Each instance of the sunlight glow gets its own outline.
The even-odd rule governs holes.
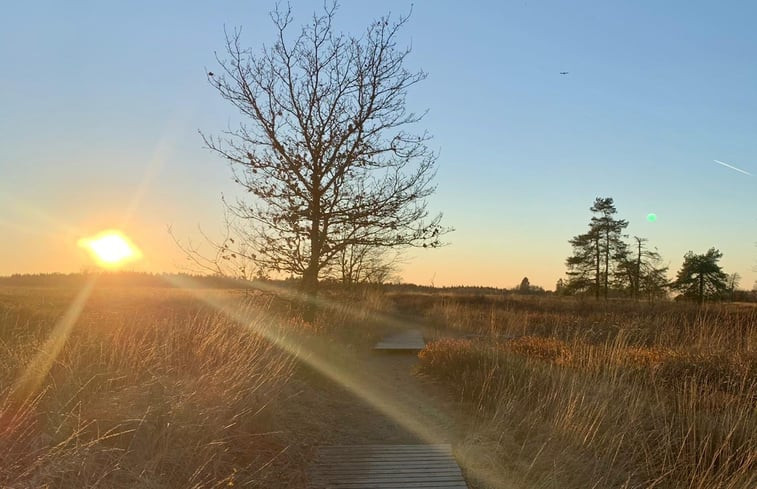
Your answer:
[[[277,324],[279,320],[263,311],[222,300],[202,292],[202,288],[189,277],[167,279],[169,283],[188,291],[194,296],[243,327],[252,328],[275,345],[297,357],[316,371],[335,382],[367,403],[425,442],[431,444],[445,444],[450,442],[439,430],[434,417],[441,412],[423,404],[423,398],[417,398],[412,391],[398,389],[389,377],[353,368],[356,360],[350,356],[354,354],[332,343],[311,336],[304,340],[286,333],[287,328]],[[455,457],[465,471],[493,488],[513,487],[509,481],[496,480],[478,460],[470,458],[464,450],[455,450]],[[261,289],[267,292],[287,294],[287,291],[273,285],[260,284]],[[399,324],[391,316],[378,313],[375,318],[389,324]],[[324,298],[318,298],[319,306],[327,308],[338,305]],[[342,312],[358,317],[356,307]]]
[[[130,261],[134,261],[140,259],[142,255],[141,251],[121,232],[113,230],[104,231],[92,238],[83,238],[79,240],[78,245],[88,250],[100,265],[107,268],[113,268]]]
[[[89,297],[94,287],[97,276],[93,274],[79,292],[64,314],[57,322],[48,338],[29,363],[12,390],[12,402],[23,403],[36,395],[45,378],[65,344]]]

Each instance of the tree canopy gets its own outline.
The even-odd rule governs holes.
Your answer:
[[[723,256],[721,252],[713,247],[703,254],[695,254],[691,251],[686,253],[681,269],[677,272],[677,277],[673,284],[674,288],[680,291],[685,298],[696,299],[701,303],[708,299],[720,298],[724,292],[728,290],[728,275],[723,271],[718,262]]]
[[[627,221],[616,218],[617,210],[611,197],[597,197],[590,210],[593,214],[587,232],[576,236],[569,241],[575,253],[567,259],[568,273],[570,278],[568,286],[574,290],[591,290],[597,299],[602,293],[606,299],[609,293],[610,279],[614,272],[616,257],[624,253],[626,246],[622,239],[622,232],[628,225]]]
[[[345,257],[382,256],[369,250],[410,247],[435,247],[441,244],[440,237],[449,230],[441,226],[441,214],[430,215],[425,202],[435,189],[432,182],[437,154],[428,147],[429,134],[412,130],[425,114],[408,111],[406,99],[409,88],[427,78],[425,72],[408,70],[405,66],[410,49],[398,47],[397,36],[409,17],[394,20],[387,16],[372,21],[361,35],[342,34],[333,27],[337,5],[327,6],[294,34],[292,11],[277,7],[271,15],[277,34],[275,42],[256,51],[242,47],[240,30],[227,34],[225,58],[218,57],[219,71],[207,73],[211,85],[244,116],[244,123],[220,137],[203,136],[208,147],[233,164],[235,180],[251,197],[228,204],[236,217],[246,222],[244,240],[255,263],[266,270],[302,276],[305,291],[315,296],[319,280],[345,270]]]
[[[623,233],[628,226],[628,220],[618,218],[614,200],[610,197],[597,197],[590,209],[593,214],[586,232],[573,237],[569,241],[573,249],[573,254],[566,259],[568,282],[560,282],[557,287],[561,294],[584,293],[592,293],[598,300],[602,295],[606,300],[611,292],[638,298],[644,296],[651,298],[665,296],[667,284],[667,267],[662,266],[662,259],[657,251],[646,246],[647,239],[635,236],[632,247],[625,241],[626,237]]]

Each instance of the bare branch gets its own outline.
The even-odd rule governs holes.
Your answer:
[[[231,164],[235,180],[252,197],[228,204],[231,214],[247,225],[237,230],[254,252],[256,265],[264,269],[301,275],[312,292],[320,279],[360,267],[363,277],[368,266],[379,270],[385,250],[412,246],[431,247],[442,246],[441,237],[451,230],[441,226],[441,214],[429,218],[425,200],[436,190],[432,183],[437,154],[428,147],[430,137],[426,132],[414,133],[413,128],[425,116],[408,111],[406,101],[408,89],[426,78],[426,72],[405,69],[410,49],[398,47],[398,36],[410,16],[394,20],[387,16],[372,21],[360,37],[337,32],[334,26],[337,4],[328,4],[293,36],[291,8],[277,8],[270,15],[276,29],[274,44],[255,51],[241,48],[241,31],[226,32],[226,56],[217,58],[220,69],[207,75],[211,85],[241,113],[246,122],[218,137],[202,135],[206,146]]]

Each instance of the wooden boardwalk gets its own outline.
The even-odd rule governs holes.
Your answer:
[[[353,446],[324,446],[317,449],[316,458],[310,472],[311,489],[467,489],[462,473],[453,456],[449,445],[357,445]]]
[[[381,351],[400,351],[404,350],[413,351],[421,351],[425,346],[425,342],[421,331],[417,329],[411,329],[385,337],[374,346],[374,350]]]

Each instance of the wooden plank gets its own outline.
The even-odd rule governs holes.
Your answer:
[[[464,482],[448,481],[435,481],[431,482],[402,482],[382,483],[382,485],[376,485],[375,483],[365,482],[334,484],[326,487],[330,489],[411,489],[420,488],[457,489],[468,489]]]
[[[367,464],[361,467],[353,467],[349,469],[343,469],[335,468],[327,469],[319,468],[317,476],[326,475],[335,473],[348,474],[355,474],[359,476],[362,474],[369,473],[375,476],[383,474],[388,474],[399,473],[412,475],[422,473],[436,474],[441,476],[450,473],[455,473],[459,471],[459,467],[452,463],[444,467],[426,467],[422,466],[410,467],[398,467],[394,468],[390,467],[375,468]]]
[[[400,462],[383,460],[379,462],[375,462],[370,460],[358,461],[360,462],[350,461],[345,462],[335,461],[320,461],[325,470],[331,467],[337,467],[341,469],[356,467],[363,467],[367,465],[376,470],[383,468],[428,467],[440,467],[455,466],[453,461],[449,460],[424,461],[420,460],[408,462],[406,461]]]
[[[450,445],[357,445],[355,446],[324,446],[317,449],[316,457],[310,472],[310,489],[317,489],[467,489],[462,473],[453,456]]]
[[[417,329],[411,329],[385,337],[374,346],[374,350],[391,351],[403,350],[414,351],[422,350],[425,346],[425,342],[421,331]]]
[[[418,452],[427,453],[431,451],[451,453],[451,447],[447,444],[429,444],[425,445],[336,445],[328,446],[328,451],[323,451],[322,454],[328,454],[340,451],[352,453],[356,451],[370,451],[371,453],[380,452],[417,451]]]
[[[412,489],[469,489],[464,483],[456,482],[421,482],[417,483],[413,482],[408,483],[402,482],[397,484],[376,486],[370,483],[360,482],[356,484],[342,484],[329,486],[329,489]]]

